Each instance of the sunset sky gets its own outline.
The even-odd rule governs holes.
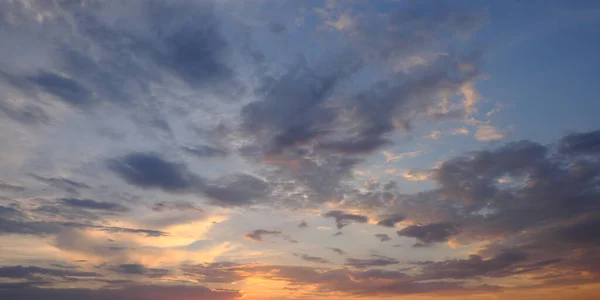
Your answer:
[[[536,0],[518,1],[318,0],[0,0],[0,300],[290,300],[294,299],[521,300],[598,299],[600,288],[600,1]]]

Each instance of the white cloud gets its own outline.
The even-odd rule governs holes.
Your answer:
[[[441,136],[443,132],[440,130],[431,130],[428,135],[424,136],[427,138],[432,139],[439,139]]]
[[[479,102],[481,98],[475,89],[472,82],[468,82],[462,86],[460,90],[464,97],[463,103],[465,111],[467,114],[471,114],[477,112],[476,106]]]
[[[417,170],[411,170],[404,172],[402,175],[403,178],[410,181],[422,181],[429,180],[430,174],[431,173],[427,171]]]
[[[423,150],[418,150],[420,151],[415,151],[403,153],[396,154],[388,151],[384,151],[382,152],[386,159],[386,162],[391,162],[399,160],[406,158],[410,158],[418,156],[423,154],[426,152]]]
[[[501,139],[505,137],[507,133],[499,130],[495,127],[491,125],[481,125],[477,127],[477,131],[475,133],[475,138],[480,141],[492,141]]]
[[[461,127],[463,128],[457,128],[451,131],[450,135],[465,135],[469,134],[470,131],[465,127]]]

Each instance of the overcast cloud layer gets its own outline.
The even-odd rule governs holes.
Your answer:
[[[600,128],[597,84],[590,78],[598,78],[600,45],[593,38],[600,27],[600,5],[586,1],[505,1],[501,3],[462,1],[358,1],[98,0],[48,1],[0,1],[0,152],[4,158],[0,163],[0,299],[178,300],[289,299],[591,299],[600,292]]]

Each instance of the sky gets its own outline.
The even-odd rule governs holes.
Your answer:
[[[545,1],[280,0],[8,0],[0,2],[0,217],[0,299],[55,300],[205,300],[382,299],[415,300],[596,299],[600,291],[600,84],[600,1]]]

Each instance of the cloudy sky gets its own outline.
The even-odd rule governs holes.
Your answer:
[[[0,299],[181,300],[470,299],[594,299],[600,292],[600,71],[600,2],[544,0],[516,1],[344,1],[176,0],[0,0],[0,256]]]

